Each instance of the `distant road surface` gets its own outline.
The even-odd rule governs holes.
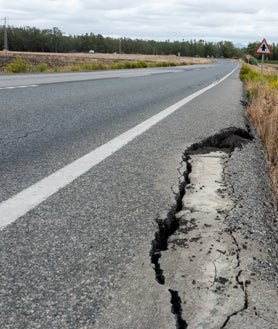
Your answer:
[[[166,216],[174,202],[174,191],[179,182],[182,153],[187,146],[224,128],[241,125],[243,121],[239,99],[241,95],[241,85],[238,79],[237,63],[221,60],[209,65],[184,66],[180,67],[82,73],[9,75],[0,77],[0,220],[1,268],[0,327],[5,329],[30,328],[107,328],[107,319],[112,319],[108,328],[175,328],[175,320],[171,310],[169,291],[156,282],[149,254],[157,227],[156,220]]]

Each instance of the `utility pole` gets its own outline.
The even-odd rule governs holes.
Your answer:
[[[6,50],[7,52],[8,48],[8,44],[7,29],[7,17],[5,17],[4,20],[4,50]]]

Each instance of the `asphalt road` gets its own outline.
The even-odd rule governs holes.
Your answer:
[[[176,322],[171,310],[170,296],[156,281],[149,254],[157,227],[156,219],[166,217],[175,200],[174,191],[179,182],[180,176],[181,157],[186,147],[231,126],[245,128],[241,105],[242,87],[236,70],[232,75],[161,121],[12,223],[1,229],[1,285],[0,328],[107,328],[106,319],[112,319],[108,328],[175,328]],[[236,68],[236,62],[219,61],[211,65],[81,74],[13,76],[0,78],[0,109],[0,201],[8,200],[18,193],[169,107],[184,98],[222,78]]]

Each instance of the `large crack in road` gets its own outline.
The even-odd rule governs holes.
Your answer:
[[[253,139],[249,129],[229,128],[200,142],[193,145],[186,150],[183,156],[182,172],[175,204],[169,212],[167,218],[158,220],[158,229],[153,240],[150,254],[152,263],[154,267],[156,280],[162,285],[167,286],[170,296],[171,309],[175,316],[177,329],[192,328],[226,328],[231,318],[248,309],[248,299],[247,286],[250,282],[242,277],[240,246],[232,232],[225,223],[228,212],[233,208],[233,204],[228,195],[224,180],[224,170],[225,164],[236,147],[240,148]]]

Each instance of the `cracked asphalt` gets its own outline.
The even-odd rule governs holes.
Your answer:
[[[274,211],[263,153],[257,139],[245,143],[230,154],[222,151],[224,149],[215,147],[208,150],[207,142],[199,143],[194,153],[185,159],[190,164],[189,179],[182,201],[182,209],[174,216],[179,225],[178,229],[169,237],[167,250],[162,252],[160,267],[165,277],[164,284],[170,289],[179,293],[180,303],[182,314],[178,314],[178,318],[182,316],[184,322],[181,326],[177,321],[177,328],[265,328],[272,329],[277,328],[278,297],[277,292],[277,219]],[[259,165],[254,169],[254,159],[259,160]],[[260,206],[259,210],[254,209],[254,201]],[[249,213],[249,207],[253,209],[253,214]],[[220,137],[214,137],[215,141]]]
[[[159,261],[166,280],[163,286],[157,282],[150,254],[157,229],[157,221],[169,218],[169,211],[175,208],[186,168],[183,158],[184,151],[192,145],[229,127],[236,127],[247,130],[240,101],[244,95],[237,70],[232,76],[165,119],[99,165],[1,231],[1,272],[0,327],[6,329],[37,328],[144,329],[197,328],[197,322],[191,320],[195,311],[192,307],[193,296],[199,296],[198,280],[194,265],[198,260],[199,236],[195,236],[197,222],[192,219],[180,226],[188,241],[171,236],[167,242],[175,240],[175,247],[189,264],[182,275],[178,258],[171,256],[174,247],[162,252]],[[205,69],[184,68],[158,75],[103,80],[42,86],[19,92],[28,105],[26,109],[16,100],[16,107],[11,110],[11,92],[2,90],[7,108],[12,111],[11,115],[2,108],[1,163],[1,199],[5,199],[42,177],[101,144],[173,103],[228,73],[236,64],[221,61]],[[217,255],[211,267],[210,286],[218,291],[218,303],[213,314],[219,314],[221,321],[211,316],[205,328],[277,328],[277,219],[273,208],[264,155],[256,138],[240,149],[236,148],[225,162],[223,181],[221,188],[233,206],[221,216],[221,230],[217,231],[215,241],[204,239],[212,254]],[[175,270],[180,274],[181,286],[172,286],[168,284],[176,274]],[[102,100],[102,89],[107,87],[115,98]],[[14,118],[18,120],[13,128],[15,140],[6,141]],[[97,106],[103,111],[100,115],[101,129],[93,125],[97,118]],[[197,287],[192,294],[182,293],[181,287]],[[53,108],[64,92],[68,98],[57,108]],[[226,266],[220,275],[221,260],[225,260]],[[218,245],[223,236],[227,240],[226,244]],[[187,244],[194,253],[188,255]],[[27,131],[35,133],[22,138]],[[213,227],[202,227],[208,233]],[[41,106],[37,99],[38,91],[41,98]],[[20,120],[20,110],[25,116]],[[199,275],[209,275],[200,270]],[[154,95],[158,96],[159,101],[154,101]],[[140,105],[132,105],[141,99]],[[18,91],[13,90],[14,98]],[[135,95],[135,90],[142,92]]]

